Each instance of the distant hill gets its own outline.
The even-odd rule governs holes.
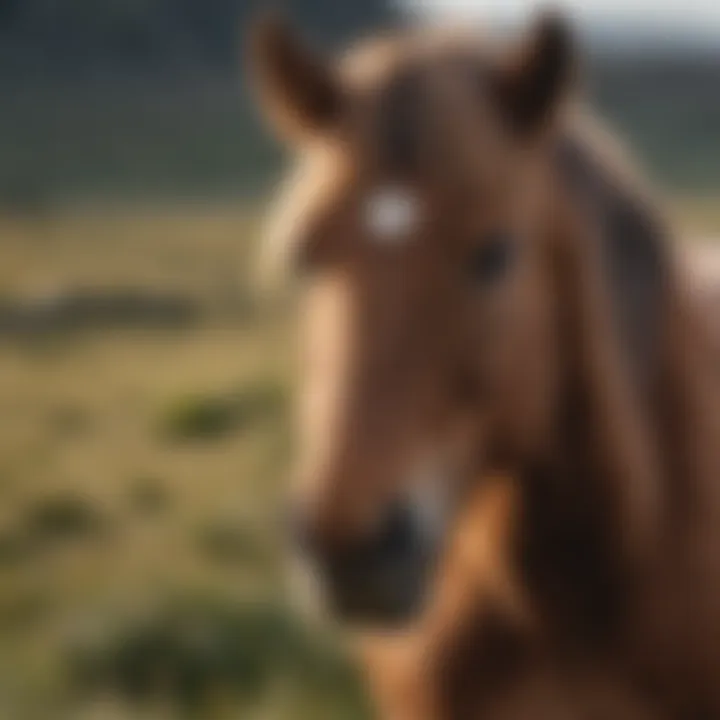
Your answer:
[[[670,187],[696,189],[720,187],[720,50],[676,47],[668,51],[658,48],[637,52],[602,53],[594,56],[588,69],[590,94],[595,104],[632,143],[640,156],[656,177]]]
[[[384,0],[363,0],[359,2],[341,2],[337,0],[288,0],[277,2],[241,0],[61,0],[0,0],[0,78],[7,84],[14,80],[71,78],[76,80],[95,78],[104,73],[127,74],[227,75],[235,73],[238,65],[238,44],[249,19],[265,5],[281,8],[326,43],[342,42],[359,32],[368,32],[389,21],[391,14]]]
[[[278,147],[260,128],[242,87],[239,44],[243,28],[260,3],[233,0],[0,0],[0,202],[39,203],[67,196],[166,195],[239,195],[262,192],[273,178],[282,159]],[[590,93],[595,102],[628,139],[654,176],[670,188],[701,190],[720,188],[720,49],[689,43],[633,42],[631,37],[610,36],[606,43],[599,31],[593,39],[588,68]],[[346,3],[339,0],[286,0],[287,12],[315,39],[332,46],[387,25],[395,19],[382,0]]]

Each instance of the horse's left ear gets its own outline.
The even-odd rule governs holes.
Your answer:
[[[292,141],[326,131],[334,124],[340,112],[342,92],[332,66],[322,55],[306,45],[281,16],[273,12],[265,12],[249,25],[247,61],[250,84],[255,91],[261,109],[268,120],[284,138]]]
[[[554,112],[568,90],[574,75],[575,65],[575,46],[573,33],[567,20],[558,13],[544,13],[538,20],[529,40],[498,68],[495,85],[499,102],[512,125],[523,133],[531,133],[539,129],[553,117]]]

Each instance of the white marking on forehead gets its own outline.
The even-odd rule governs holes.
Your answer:
[[[397,186],[379,188],[369,194],[364,207],[364,221],[374,240],[381,242],[396,243],[407,241],[419,223],[421,212],[420,202],[417,196],[409,189]]]

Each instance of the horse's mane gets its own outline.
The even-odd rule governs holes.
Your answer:
[[[720,598],[717,522],[720,511],[717,411],[719,373],[690,281],[672,244],[670,227],[621,154],[610,150],[580,126],[569,124],[558,137],[552,162],[561,194],[577,215],[569,241],[574,261],[560,269],[568,322],[572,324],[580,376],[569,380],[585,387],[559,420],[562,446],[549,463],[524,468],[518,480],[522,521],[517,524],[516,574],[537,620],[538,633],[519,628],[510,608],[481,601],[439,656],[440,691],[449,717],[467,717],[469,707],[482,707],[517,690],[519,679],[547,667],[548,657],[542,648],[552,647],[552,662],[582,663],[597,657],[612,657],[612,673],[633,672],[636,682],[652,684],[671,708],[713,707],[720,629],[715,608]],[[600,293],[587,289],[594,275]],[[632,688],[625,680],[615,687]]]
[[[568,132],[559,138],[556,155],[557,166],[573,198],[583,207],[587,221],[595,226],[601,246],[601,260],[613,307],[612,312],[630,368],[636,382],[650,389],[657,378],[657,364],[661,351],[660,347],[662,330],[665,320],[665,294],[668,290],[673,260],[669,252],[666,227],[652,202],[598,153],[585,139]]]
[[[647,443],[655,446],[658,463],[652,471],[658,494],[679,492],[695,483],[707,485],[717,467],[684,467],[704,444],[712,444],[711,435],[717,431],[717,413],[707,408],[718,400],[718,375],[713,366],[719,359],[713,337],[713,328],[680,253],[670,224],[627,161],[627,153],[612,146],[583,120],[569,125],[558,139],[555,162],[567,201],[577,207],[584,229],[575,241],[595,243],[593,260],[598,267],[607,322],[605,343],[616,346],[615,373],[624,375],[625,408],[637,412],[637,422],[644,426]],[[690,427],[678,428],[681,416]],[[688,431],[696,434],[696,442],[687,437]],[[702,412],[698,403],[707,405]]]
[[[572,214],[561,266],[555,270],[555,290],[559,293],[560,343],[568,352],[561,370],[564,387],[550,460],[522,471],[529,476],[525,483],[527,553],[524,564],[540,585],[554,584],[545,604],[566,618],[564,625],[571,636],[582,637],[586,631],[601,635],[618,619],[637,547],[651,542],[658,520],[662,461],[660,447],[662,431],[656,420],[667,384],[669,367],[667,350],[676,270],[665,221],[625,163],[623,153],[608,149],[595,130],[588,132],[586,120],[573,118],[553,140],[551,161],[560,195]],[[582,618],[583,628],[572,625],[572,615]]]

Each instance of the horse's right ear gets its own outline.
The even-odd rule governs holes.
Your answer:
[[[510,122],[522,133],[533,133],[550,118],[574,79],[576,60],[573,32],[567,20],[556,12],[546,12],[539,17],[529,39],[503,63],[496,77],[495,87],[498,98]]]
[[[341,100],[340,85],[330,65],[304,45],[281,18],[274,14],[265,14],[250,25],[248,41],[248,64],[251,84],[255,89],[262,109],[267,118],[283,137],[289,139],[297,139],[329,129],[339,115]]]

